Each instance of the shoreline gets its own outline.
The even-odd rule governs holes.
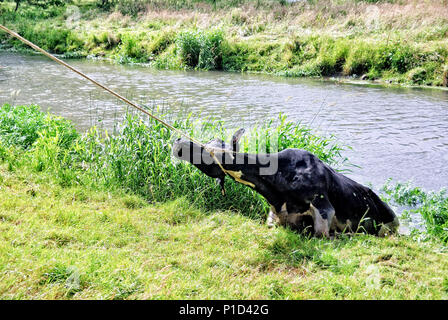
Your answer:
[[[136,167],[134,159],[123,159],[121,143],[114,150],[87,146],[97,140],[83,140],[65,119],[41,113],[37,107],[11,107],[5,104],[0,111],[9,115],[0,118],[0,211],[0,264],[3,276],[0,282],[0,297],[6,299],[275,299],[448,299],[448,263],[445,237],[431,236],[429,232],[394,235],[384,238],[362,234],[342,234],[331,240],[300,235],[284,227],[269,228],[262,217],[244,214],[240,209],[246,207],[253,196],[244,196],[244,185],[229,183],[227,192],[234,187],[238,188],[226,198],[232,207],[205,208],[196,202],[197,186],[192,191],[195,199],[189,199],[186,192],[180,191],[169,199],[165,197],[155,200],[122,183],[127,175],[115,182],[95,178],[96,169],[118,168],[112,162],[108,168],[100,160],[113,150],[113,158],[122,155],[124,169]],[[122,138],[140,149],[133,154],[141,154],[144,138],[135,139],[135,130],[124,130]],[[184,178],[193,175],[196,182],[205,177],[185,165],[186,171],[178,176]],[[91,150],[99,153],[88,162],[86,156],[77,157]],[[20,136],[7,134],[18,126],[23,129]],[[128,128],[140,130],[136,118]],[[183,181],[177,180],[166,188],[177,188]],[[143,136],[150,138],[157,130],[148,130]],[[156,166],[158,171],[154,177],[164,173],[162,166]],[[432,203],[427,210],[443,204]],[[216,189],[216,201],[222,197]],[[148,158],[139,163],[151,164]],[[212,187],[216,187],[212,181],[205,181]]]

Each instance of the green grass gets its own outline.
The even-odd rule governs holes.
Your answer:
[[[432,1],[425,7],[415,7],[416,3],[409,0],[400,2],[390,1],[357,1],[351,0],[331,2],[321,0],[311,1],[306,7],[303,3],[285,4],[280,1],[253,1],[215,2],[193,1],[143,1],[148,6],[141,6],[142,1],[119,1],[117,7],[99,8],[91,0],[77,4],[82,18],[78,24],[67,23],[69,15],[64,7],[52,7],[46,9],[25,5],[17,12],[13,12],[13,3],[7,2],[0,3],[0,21],[50,52],[63,54],[67,57],[106,56],[120,63],[147,63],[154,67],[164,69],[184,69],[217,70],[240,72],[259,72],[284,76],[301,77],[305,76],[320,77],[332,76],[382,80],[395,83],[419,85],[445,86],[448,82],[447,64],[448,54],[446,9],[443,0]],[[0,39],[3,47],[21,50],[27,49],[24,45],[2,33]],[[204,4],[199,11],[190,9],[198,2]],[[131,13],[131,5],[136,5],[137,14]],[[155,10],[165,7],[166,11]],[[412,21],[422,21],[418,25]]]
[[[448,295],[448,251],[436,238],[421,239],[407,236],[396,236],[384,239],[365,235],[343,235],[333,240],[311,238],[299,235],[284,228],[269,229],[264,223],[264,213],[251,214],[251,204],[260,205],[260,200],[247,187],[228,181],[228,196],[222,197],[213,182],[188,164],[180,163],[175,166],[169,159],[170,135],[166,130],[150,122],[147,128],[139,118],[128,115],[120,132],[113,137],[101,135],[94,130],[84,135],[75,134],[69,121],[41,112],[37,106],[3,106],[0,110],[0,298],[7,299],[446,299]],[[328,140],[314,136],[305,127],[289,122],[282,115],[280,121],[264,123],[263,131],[279,130],[281,148],[295,144],[314,150],[331,163],[338,163],[338,147]],[[216,121],[203,122],[203,133],[226,135]],[[188,130],[193,125],[188,121],[173,121],[176,126]],[[23,132],[24,140],[13,131]],[[154,188],[148,194],[147,183]],[[246,140],[241,147],[247,148]]]
[[[411,214],[416,214],[421,216],[425,222],[426,232],[430,235],[440,238],[444,243],[448,242],[448,195],[445,188],[437,192],[427,192],[418,187],[413,186],[409,183],[398,183],[393,185],[389,182],[384,185],[383,189],[391,200],[395,201],[398,205],[404,205],[411,208],[406,210],[401,214],[407,218]]]

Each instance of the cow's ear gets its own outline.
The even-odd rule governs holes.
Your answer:
[[[236,131],[232,137],[231,141],[230,142],[233,151],[238,152],[239,150],[239,141],[243,134],[244,134],[245,130],[244,128],[240,128],[240,129]]]

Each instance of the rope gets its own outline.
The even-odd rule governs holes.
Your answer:
[[[183,136],[202,147],[212,156],[215,161],[219,166],[224,173],[228,173],[222,166],[222,165],[215,156],[214,151],[219,151],[223,152],[236,153],[235,151],[226,150],[221,148],[216,148],[207,146],[199,141],[176,128],[171,125],[158,117],[148,112],[148,111],[121,95],[104,85],[86,75],[80,71],[54,56],[49,53],[33,43],[24,38],[15,32],[11,30],[0,24],[0,29],[1,29],[34,49],[39,52],[61,65],[67,68],[93,83],[94,84],[99,87],[138,110],[147,115],[153,119],[161,123],[166,127]]]

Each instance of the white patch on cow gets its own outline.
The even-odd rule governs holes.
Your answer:
[[[321,230],[317,232],[316,231],[316,235],[323,235],[329,238],[329,225],[327,220],[322,218],[318,209],[311,205],[310,204],[310,209],[302,213],[290,212],[287,211],[286,203],[284,203],[278,213],[273,205],[270,211],[266,222],[269,227],[277,225],[284,226],[296,226],[302,219],[303,215],[308,215],[312,217],[314,222],[314,226],[315,230]]]
[[[297,226],[302,221],[303,217],[303,216],[307,215],[312,216],[311,212],[309,209],[308,211],[301,213],[289,213],[287,217],[287,224],[291,226]]]
[[[278,211],[276,214],[279,219],[279,224],[283,226],[286,226],[287,219],[288,217],[288,213],[286,205],[286,201],[282,206],[279,213]]]
[[[280,213],[281,212],[286,212],[287,214],[287,211],[286,202],[282,205]]]
[[[249,186],[253,188],[255,188],[255,185],[252,183],[241,179],[242,173],[241,171],[236,171],[226,170],[226,172],[230,175],[238,182]]]
[[[306,215],[311,215],[311,214],[310,210],[307,211],[303,213],[290,213],[287,211],[286,202],[285,202],[278,213],[276,210],[272,205],[270,211],[268,215],[267,222],[268,226],[272,226],[277,225],[286,226],[288,225],[293,226],[297,225],[297,221],[299,221],[301,216]]]
[[[323,219],[318,209],[316,208],[311,204],[310,203],[310,207],[312,218],[313,216],[314,225],[315,235],[319,236],[322,235],[328,238],[329,236],[329,225],[327,219]]]
[[[280,212],[277,212],[274,206],[271,205],[271,209],[268,215],[267,222],[268,226],[272,226],[277,225],[285,226],[286,219],[288,214],[286,208],[286,203],[284,203],[281,208]]]

